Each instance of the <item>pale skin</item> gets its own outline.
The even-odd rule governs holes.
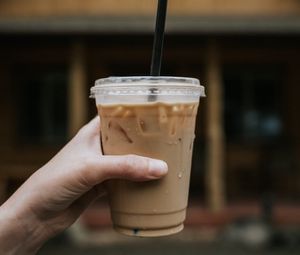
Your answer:
[[[75,137],[54,157],[45,165],[33,174],[0,208],[0,254],[15,255],[20,255],[35,254],[44,243],[49,239],[62,231],[72,225],[85,209],[96,199],[105,193],[103,182],[109,179],[119,178],[134,181],[148,181],[160,178],[167,174],[167,164],[162,161],[143,157],[135,155],[113,156],[104,156],[101,150],[99,133],[100,125],[100,119],[97,117],[79,131]]]

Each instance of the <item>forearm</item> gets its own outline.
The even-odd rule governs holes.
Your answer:
[[[45,238],[45,234],[43,229],[37,223],[32,216],[24,214],[24,216],[19,210],[18,206],[13,206],[13,201],[9,201],[0,207],[0,254],[13,255],[24,255],[35,254],[44,242]]]

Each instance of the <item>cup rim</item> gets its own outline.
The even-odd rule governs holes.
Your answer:
[[[100,94],[111,95],[148,95],[148,96],[161,94],[168,95],[166,94],[180,95],[180,93],[184,93],[185,95],[205,97],[205,90],[204,86],[200,85],[199,79],[187,77],[167,76],[110,76],[112,77],[102,78],[95,81],[95,86],[90,89],[90,97],[95,99],[95,96]]]
[[[164,83],[172,85],[193,85],[199,88],[200,84],[200,83],[199,79],[195,78],[188,77],[170,76],[112,76],[104,78],[98,79],[95,82],[95,87],[100,86],[102,87],[107,85],[111,86],[112,85],[120,86],[124,85],[125,86],[130,84],[130,86],[138,85],[142,85],[146,83],[146,85],[157,85],[164,84]]]

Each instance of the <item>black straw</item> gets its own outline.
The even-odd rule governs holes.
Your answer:
[[[164,37],[165,25],[167,9],[167,0],[158,0],[158,4],[156,22],[155,32],[154,37],[154,41],[152,55],[151,70],[150,74],[152,75],[150,76],[160,76],[162,57],[163,47]]]

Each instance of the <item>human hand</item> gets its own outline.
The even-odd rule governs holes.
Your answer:
[[[101,149],[99,132],[100,126],[100,121],[98,116],[89,123],[83,127],[73,139],[52,159],[45,165],[31,176],[14,194],[5,204],[0,207],[0,254],[30,254],[35,253],[44,242],[71,225],[80,215],[89,204],[104,193],[103,182],[108,179],[119,178],[135,181],[144,181],[158,179],[167,173],[167,164],[162,161],[134,155],[116,156],[103,156]]]

